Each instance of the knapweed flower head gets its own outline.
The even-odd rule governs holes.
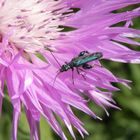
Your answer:
[[[140,16],[140,8],[137,8],[130,11],[118,13],[114,12],[116,10],[130,5],[139,4],[140,0],[57,0],[1,0],[0,3],[0,109],[2,106],[2,102],[4,95],[4,84],[7,88],[9,97],[13,106],[13,117],[12,140],[17,140],[17,135],[18,121],[20,117],[21,108],[24,108],[30,128],[31,138],[39,140],[39,131],[38,126],[41,114],[46,119],[52,128],[63,140],[67,140],[67,139],[56,119],[56,115],[62,119],[74,139],[76,139],[72,129],[72,126],[78,130],[82,137],[88,132],[83,127],[83,123],[76,117],[71,108],[74,107],[97,119],[101,118],[89,108],[87,104],[88,100],[84,98],[85,96],[102,108],[106,111],[106,107],[118,108],[112,98],[112,92],[118,90],[112,83],[121,83],[128,86],[129,81],[115,76],[108,70],[102,66],[99,59],[104,59],[121,62],[140,63],[140,53],[129,48],[121,43],[131,44],[137,46],[140,44],[132,39],[140,37],[140,31],[132,28],[132,19],[136,17]],[[98,59],[93,59],[93,54],[98,53],[103,55]],[[75,65],[71,65],[76,60],[82,60],[83,64],[79,65],[77,61]],[[86,63],[90,55],[93,61],[89,63]],[[115,24],[122,22],[123,26],[118,26]],[[83,59],[82,52],[85,51],[85,54]]]

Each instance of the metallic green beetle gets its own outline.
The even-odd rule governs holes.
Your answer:
[[[77,71],[79,67],[82,67],[84,69],[90,69],[93,67],[87,63],[94,61],[95,60],[101,59],[100,58],[104,55],[100,52],[90,53],[87,51],[81,51],[83,52],[79,52],[81,53],[76,57],[72,59],[69,63],[66,62],[65,64],[61,66],[60,71],[61,72],[68,71],[70,69],[74,70],[74,68],[77,68]]]

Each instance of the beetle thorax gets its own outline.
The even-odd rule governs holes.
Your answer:
[[[65,64],[61,66],[60,72],[63,72],[68,70],[72,68],[71,67],[69,64]]]

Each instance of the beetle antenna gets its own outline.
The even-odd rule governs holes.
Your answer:
[[[74,72],[72,68],[72,80],[73,86],[74,84],[74,73],[73,72]]]
[[[51,54],[59,66],[61,67],[61,65],[52,52],[50,51]]]
[[[61,72],[57,71],[57,73],[53,81],[53,88],[56,80],[56,79]]]

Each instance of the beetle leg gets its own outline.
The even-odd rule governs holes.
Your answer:
[[[87,64],[83,64],[82,68],[83,66],[83,69],[91,69],[93,67],[91,65]]]
[[[74,86],[74,73],[73,75],[74,68],[70,68],[72,69],[72,82]]]
[[[80,69],[76,67],[76,70],[78,74],[80,74],[79,70]]]
[[[89,52],[87,51],[84,51],[80,52],[78,56],[84,56],[85,54],[89,54]]]
[[[84,79],[86,80],[86,78],[84,74],[81,74],[79,70],[84,71],[82,69],[78,68],[76,68],[78,74],[80,74],[83,78]]]

